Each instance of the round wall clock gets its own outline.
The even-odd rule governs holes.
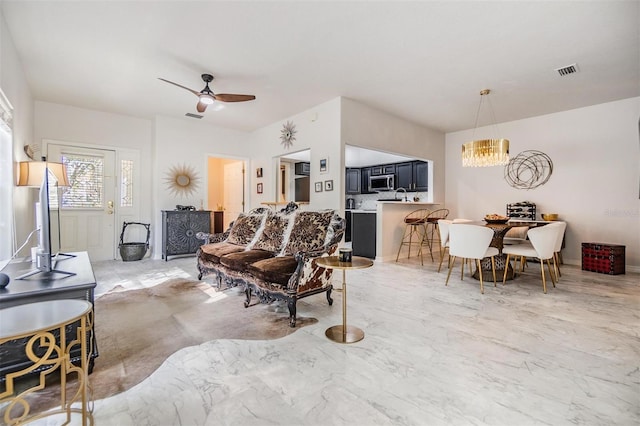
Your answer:
[[[295,126],[292,122],[287,121],[283,126],[281,133],[280,140],[281,138],[281,143],[284,147],[288,149],[293,145],[293,141],[295,141],[295,133],[297,132]]]

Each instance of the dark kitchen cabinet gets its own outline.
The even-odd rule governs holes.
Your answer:
[[[381,166],[373,166],[369,169],[371,169],[371,175],[374,176],[378,176],[383,174],[383,167]]]
[[[346,168],[345,190],[346,194],[360,194],[361,190],[361,173],[360,169],[354,168]]]
[[[345,228],[345,242],[351,242],[352,218],[352,213],[350,210],[346,210],[345,213],[345,223],[346,221]]]
[[[402,187],[409,191],[428,191],[428,163],[421,161],[414,161],[412,162],[402,163],[396,164],[396,189]]]
[[[408,190],[412,190],[413,180],[413,165],[410,161],[406,163],[401,163],[396,165],[396,174],[395,185],[396,189],[401,188]]]
[[[366,167],[361,169],[361,194],[369,194],[374,193],[369,191],[369,179],[371,175],[371,167]]]
[[[393,174],[395,174],[396,170],[396,168],[395,164],[389,164],[391,165],[386,165],[372,166],[371,169],[371,175],[374,176]]]
[[[417,191],[422,191],[424,192],[429,190],[429,184],[428,163],[423,161],[414,161],[413,164],[413,169],[414,185],[413,189]]]
[[[353,212],[351,215],[351,227],[352,251],[354,256],[360,256],[374,259],[376,255],[376,213],[363,213]]]

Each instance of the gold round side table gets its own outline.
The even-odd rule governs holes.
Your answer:
[[[3,409],[2,424],[16,425],[30,422],[53,415],[66,414],[66,424],[70,422],[72,413],[80,414],[82,426],[94,424],[88,380],[88,361],[91,355],[92,342],[89,342],[93,325],[93,305],[87,301],[65,299],[39,302],[0,309],[0,345],[10,341],[23,338],[28,339],[24,349],[31,364],[20,370],[6,374],[5,391],[0,393],[0,405]],[[57,408],[41,413],[32,413],[26,396],[45,388],[49,384],[46,380],[47,375],[59,370],[60,396],[60,404]],[[24,375],[38,372],[38,381],[25,391],[16,385],[17,380]],[[71,361],[71,349],[79,345],[81,352],[80,365],[74,365]],[[68,376],[77,378],[77,389],[67,389]]]
[[[354,343],[364,339],[364,331],[356,326],[347,326],[347,293],[346,270],[355,269],[362,269],[372,267],[373,261],[367,258],[354,256],[351,262],[340,262],[337,256],[329,256],[317,259],[316,262],[319,266],[329,269],[337,269],[342,270],[342,289],[337,291],[342,292],[342,306],[343,320],[342,325],[336,325],[329,328],[325,331],[326,337],[335,342],[342,343]]]

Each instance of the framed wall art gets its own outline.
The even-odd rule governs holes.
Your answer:
[[[263,183],[258,183],[257,186],[257,192],[258,194],[262,194],[263,192]]]
[[[333,189],[333,180],[327,180],[325,181],[324,182],[324,190],[327,191],[332,191]]]
[[[320,159],[319,165],[320,167],[320,173],[328,173],[329,169],[327,168],[329,167],[328,162],[328,158],[323,158],[325,159]]]
[[[263,176],[263,168],[257,168],[256,171],[256,177],[258,178],[262,178]]]
[[[315,192],[322,192],[323,190],[322,182],[315,182]]]

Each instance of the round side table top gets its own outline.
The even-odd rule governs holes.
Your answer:
[[[330,256],[326,257],[321,257],[315,260],[319,266],[331,269],[361,269],[370,267],[373,265],[373,261],[371,259],[357,256],[353,256],[351,262],[341,262],[338,260],[338,256]]]
[[[0,339],[16,336],[26,335],[37,332],[57,328],[85,315],[92,309],[92,304],[86,301],[68,299],[70,300],[56,300],[39,302],[15,306],[8,308],[0,309]]]

